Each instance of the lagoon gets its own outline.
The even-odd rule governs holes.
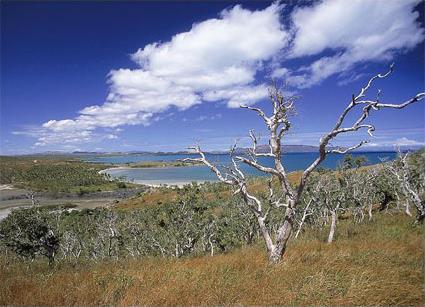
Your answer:
[[[215,175],[205,166],[188,166],[184,167],[127,168],[123,167],[117,168],[111,168],[104,171],[114,178],[121,178],[125,177],[125,180],[131,181],[136,183],[154,185],[180,185],[192,182],[217,181]],[[92,157],[86,161],[98,163],[122,164],[139,162],[144,161],[162,161],[166,162],[173,161],[189,157],[197,157],[196,155],[184,154],[124,154],[126,155],[106,156],[102,156]],[[283,163],[287,171],[291,172],[305,169],[317,157],[317,153],[307,152],[309,153],[285,153],[282,157]],[[354,157],[364,156],[367,160],[367,165],[380,163],[382,159],[391,160],[395,158],[397,154],[396,152],[355,152],[350,154]],[[322,162],[321,167],[332,169],[337,168],[341,163],[345,155],[335,154],[329,154],[326,159]],[[229,165],[230,161],[228,154],[205,154],[209,160],[217,165]],[[265,176],[265,174],[251,167],[243,165],[241,168],[250,176]],[[258,159],[260,163],[266,166],[273,166],[273,160],[270,158],[263,157]]]

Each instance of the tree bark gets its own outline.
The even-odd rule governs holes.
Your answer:
[[[370,202],[368,209],[369,220],[370,222],[373,218],[372,212],[373,208],[373,204],[371,203]]]
[[[410,216],[411,217],[412,217],[412,213],[410,212],[410,208],[409,203],[406,199],[405,204],[405,211],[406,215]]]
[[[276,263],[280,261],[283,257],[286,251],[287,243],[292,233],[294,224],[294,210],[288,207],[285,214],[285,219],[282,225],[278,230],[275,248],[269,252],[269,263]]]
[[[337,219],[337,215],[336,211],[331,211],[331,222],[330,231],[328,237],[327,243],[332,243],[333,241],[336,229]]]
[[[387,209],[389,202],[393,200],[393,199],[389,194],[385,192],[384,195],[384,200],[381,202],[379,211],[383,211]]]
[[[293,227],[292,223],[285,221],[283,227],[282,234],[282,238],[276,245],[273,249],[269,251],[269,263],[274,264],[276,264],[280,262],[284,255],[286,251],[286,249],[287,243],[291,235]]]
[[[418,211],[418,214],[416,219],[416,223],[424,223],[425,217],[425,206],[424,202],[421,201],[421,210]]]
[[[305,221],[307,216],[308,216],[308,210],[310,205],[312,201],[310,200],[307,205],[303,213],[303,216],[300,223],[296,233],[295,236],[295,238],[297,238],[301,231],[303,225]]]

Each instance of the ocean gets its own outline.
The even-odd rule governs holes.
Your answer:
[[[105,171],[114,178],[120,178],[137,183],[158,185],[163,184],[181,184],[195,182],[216,181],[217,179],[213,173],[205,166],[189,166],[185,167],[166,167],[144,168],[112,168]],[[173,161],[189,157],[196,157],[196,155],[180,154],[124,154],[126,155],[106,156],[98,156],[85,159],[90,162],[119,164],[133,163],[143,161]],[[282,156],[282,161],[287,172],[302,170],[312,163],[318,154],[310,153],[287,153]],[[356,152],[350,154],[354,157],[364,156],[367,160],[366,165],[370,165],[380,163],[382,159],[387,160],[395,159],[397,152]],[[335,154],[329,154],[319,167],[333,169],[337,168],[341,163],[345,155]],[[225,165],[229,165],[230,159],[227,154],[206,154],[207,158],[213,163],[219,166]],[[242,165],[241,168],[248,176],[264,176],[267,175],[247,165]],[[273,166],[273,161],[271,158],[264,157],[257,159],[260,163],[266,166]]]

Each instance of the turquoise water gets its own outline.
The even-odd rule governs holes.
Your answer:
[[[149,168],[111,169],[106,172],[115,178],[124,177],[128,180],[139,183],[152,184],[179,184],[191,182],[216,181],[215,175],[205,166],[191,166],[189,167],[171,167]],[[153,154],[144,154],[142,155],[124,155],[96,157],[86,160],[91,162],[120,164],[131,163],[143,161],[173,161],[189,157],[196,157],[196,155],[172,154],[157,155]],[[305,169],[317,157],[317,153],[288,153],[283,155],[283,164],[288,172]],[[353,157],[364,156],[367,158],[367,165],[380,163],[382,159],[393,160],[396,156],[396,152],[357,152],[352,154]],[[322,162],[321,167],[333,169],[339,166],[344,157],[343,155],[335,154],[331,154]],[[220,154],[206,154],[209,160],[217,165],[229,165],[230,160],[228,155]],[[249,166],[242,165],[241,168],[248,176],[264,176],[265,174]],[[258,158],[259,162],[266,166],[273,166],[273,161],[269,158]]]

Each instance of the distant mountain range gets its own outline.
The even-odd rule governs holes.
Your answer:
[[[306,145],[282,145],[281,148],[281,152],[284,153],[296,153],[313,152],[317,152],[318,150],[318,146]],[[270,151],[270,146],[268,145],[258,145],[256,149],[257,153],[269,153]],[[240,154],[247,153],[250,148],[236,148],[235,152]]]
[[[48,151],[39,153],[29,154],[27,155],[66,155],[79,156],[102,155],[164,155],[187,154],[193,154],[193,152],[187,151],[168,152],[160,151],[156,152],[148,151],[118,151],[114,152],[96,151],[76,151],[72,152],[56,151]],[[282,145],[282,153],[301,153],[318,152],[318,146],[306,145]],[[396,150],[392,147],[364,147],[356,150],[355,152],[393,152]],[[269,145],[257,145],[257,153],[267,153],[271,151]],[[249,148],[241,147],[240,148],[236,148],[235,153],[238,154],[244,154],[248,152]],[[402,148],[402,151],[407,151],[419,149],[424,146],[408,146]],[[214,154],[228,154],[228,151],[223,150],[219,151],[210,151],[205,153]],[[339,148],[341,147],[329,147],[329,149]]]
[[[156,152],[148,151],[128,151],[124,152],[120,151],[114,152],[88,151],[76,151],[68,153],[64,152],[56,151],[52,151],[48,152],[40,153],[41,154],[62,155],[66,154],[75,155],[137,155],[163,155],[186,154],[190,154],[194,152],[188,151],[179,151],[175,152],[167,151],[160,151]],[[282,153],[301,153],[318,152],[318,146],[308,145],[282,145]],[[394,151],[394,149],[389,147],[383,148],[374,148],[368,147],[356,151]],[[257,145],[257,153],[267,153],[271,151],[269,145]],[[250,148],[244,147],[240,147],[235,149],[235,154],[243,154],[247,153]],[[225,150],[218,150],[216,151],[206,151],[206,153],[213,154],[226,154],[229,152]],[[341,148],[339,147],[327,147],[330,149]]]
[[[119,152],[99,152],[79,151],[75,151],[71,153],[74,155],[85,155],[108,154],[113,154],[128,155],[137,154],[141,155],[148,154],[164,155],[171,154],[190,154],[193,152],[189,151],[167,152],[160,151],[160,152],[139,151]],[[309,145],[283,145],[282,148],[282,153],[293,153],[314,152],[318,152],[318,147]],[[257,153],[266,153],[271,151],[269,145],[257,145]],[[236,148],[235,153],[238,154],[244,154],[248,152],[250,148],[246,148],[240,147],[241,148]],[[222,150],[220,151],[210,151],[205,153],[216,154],[227,154],[229,151]]]

